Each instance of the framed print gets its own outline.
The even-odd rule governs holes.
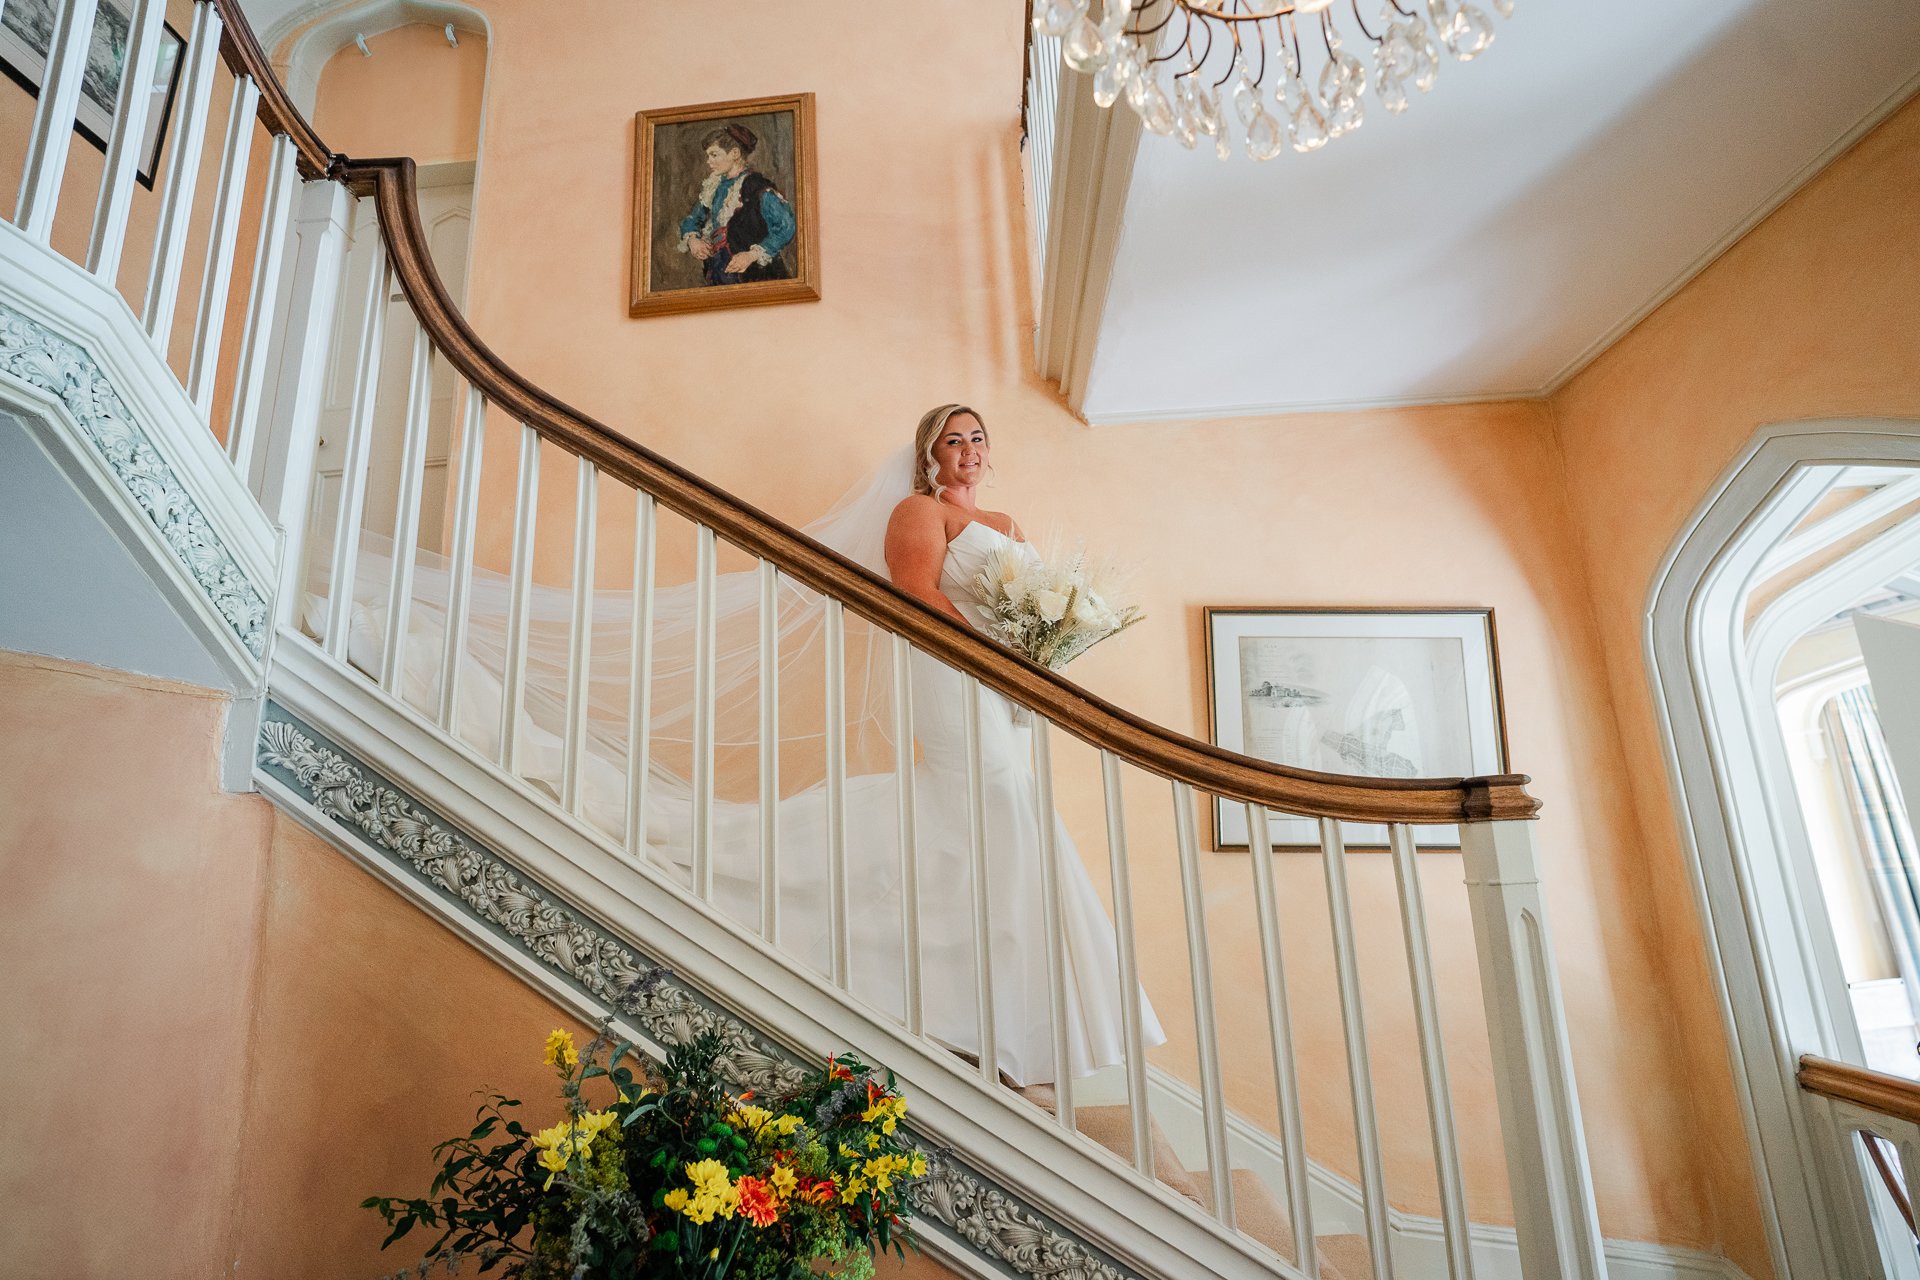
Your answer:
[[[813,93],[640,112],[637,116],[629,315],[634,317],[709,309],[819,300],[820,290]]]
[[[1506,772],[1506,740],[1493,614],[1488,608],[1234,608],[1207,608],[1205,615],[1211,736],[1216,745],[1267,761],[1320,772],[1368,777],[1471,777]],[[1214,800],[1214,849],[1249,847],[1245,806]],[[1275,848],[1318,847],[1317,819],[1271,815],[1270,834]],[[1346,823],[1342,825],[1348,847],[1386,846],[1388,829],[1382,824]],[[1458,847],[1456,826],[1414,827],[1420,847]]]
[[[103,152],[107,149],[129,41],[132,5],[129,0],[99,0],[76,114],[75,131]],[[6,0],[0,11],[0,69],[37,98],[55,22],[55,0]],[[150,98],[136,176],[142,185],[152,190],[184,59],[185,39],[163,22],[150,83]]]

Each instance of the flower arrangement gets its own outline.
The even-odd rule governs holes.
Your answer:
[[[503,1113],[520,1102],[488,1093],[471,1132],[434,1149],[443,1166],[424,1199],[373,1197],[363,1202],[393,1227],[383,1249],[419,1226],[440,1230],[419,1270],[475,1257],[482,1273],[498,1266],[521,1280],[813,1280],[819,1263],[838,1264],[841,1275],[859,1280],[872,1275],[872,1254],[891,1250],[904,1256],[909,1210],[905,1192],[927,1163],[896,1130],[907,1109],[890,1072],[884,1080],[850,1055],[832,1058],[793,1092],[761,1106],[727,1093],[716,1070],[722,1042],[711,1034],[670,1050],[663,1066],[651,1070],[627,1042],[610,1043],[609,1022],[583,1051],[561,1030],[548,1037],[545,1059],[560,1074],[564,1113],[555,1125],[532,1133]],[[587,1084],[604,1079],[612,1096],[597,1108],[587,1100]],[[639,1071],[622,1064],[632,1055]]]
[[[976,601],[992,613],[991,635],[1038,663],[1060,672],[1091,647],[1143,619],[1135,606],[1117,608],[1109,602],[1121,585],[1119,572],[1111,565],[1091,565],[1083,549],[1067,554],[1036,555],[1027,544],[1015,542],[992,551],[972,584]]]

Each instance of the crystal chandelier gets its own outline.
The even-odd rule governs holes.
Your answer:
[[[1088,0],[1038,0],[1034,31],[1058,39],[1066,67],[1094,75],[1094,101],[1104,109],[1123,96],[1148,129],[1192,149],[1209,136],[1221,160],[1231,155],[1221,89],[1244,130],[1248,154],[1257,161],[1272,160],[1290,143],[1297,152],[1313,151],[1361,126],[1370,76],[1359,58],[1345,46],[1333,16],[1335,0],[1101,0],[1101,19],[1095,23]],[[1373,24],[1361,18],[1361,0],[1350,0],[1354,27],[1372,47],[1372,92],[1384,110],[1398,115],[1408,107],[1407,82],[1424,93],[1432,88],[1440,65],[1436,38],[1458,61],[1468,62],[1488,49],[1496,35],[1489,15],[1470,3],[1422,0],[1383,0]],[[1209,83],[1204,73],[1218,43],[1227,56],[1225,73]],[[1324,52],[1319,72],[1310,85],[1304,70],[1307,58]],[[1279,119],[1267,107],[1265,84],[1271,74]],[[1161,84],[1161,64],[1177,61],[1169,90]],[[1511,17],[1515,0],[1490,0],[1502,18]]]

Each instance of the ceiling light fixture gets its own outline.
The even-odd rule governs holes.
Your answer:
[[[1309,152],[1361,126],[1370,76],[1358,57],[1346,49],[1333,17],[1336,0],[1101,0],[1101,21],[1093,21],[1090,0],[1036,0],[1035,32],[1060,39],[1062,61],[1073,71],[1094,75],[1094,101],[1104,109],[1123,96],[1148,129],[1193,150],[1203,136],[1212,138],[1219,159],[1231,155],[1222,86],[1246,136],[1247,153],[1256,160],[1272,160],[1290,143],[1296,151]],[[1398,115],[1408,107],[1407,82],[1424,93],[1433,87],[1440,63],[1436,39],[1459,61],[1469,61],[1486,51],[1496,35],[1490,17],[1471,3],[1430,0],[1384,0],[1373,24],[1361,18],[1360,0],[1349,0],[1354,25],[1372,48],[1374,95],[1384,109]],[[1219,44],[1226,71],[1209,84],[1203,72]],[[1178,59],[1184,65],[1171,76],[1172,94],[1161,85],[1160,65]],[[1310,87],[1304,72],[1306,59],[1322,53],[1319,74]],[[1280,120],[1268,111],[1263,95],[1270,73]],[[1511,18],[1515,0],[1490,0],[1496,13]]]

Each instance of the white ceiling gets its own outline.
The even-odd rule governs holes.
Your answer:
[[[1316,152],[1256,165],[1239,150],[1228,163],[1150,134],[1142,138],[1083,412],[1096,423],[1539,395],[1576,371],[1915,87],[1920,71],[1920,5],[1911,0],[1522,0],[1489,52],[1467,65],[1443,55],[1439,82],[1401,117],[1388,116],[1369,93],[1364,127]]]

